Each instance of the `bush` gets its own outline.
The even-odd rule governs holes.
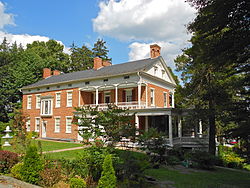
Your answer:
[[[86,188],[86,186],[87,188],[86,183],[83,179],[79,178],[71,178],[70,181],[70,188]]]
[[[22,169],[21,170],[21,178],[22,180],[32,184],[38,184],[38,183],[40,179],[40,173],[43,169],[43,163],[38,153],[37,148],[38,147],[30,145],[27,150],[26,154],[24,157],[24,164]]]
[[[216,162],[216,157],[207,152],[203,151],[196,151],[194,152],[186,153],[185,158],[187,160],[190,162],[191,162],[191,167],[197,168],[204,169],[208,170],[213,169]]]
[[[22,169],[24,164],[22,163],[18,163],[14,165],[11,170],[11,174],[14,178],[22,180],[21,179],[21,169]]]
[[[110,154],[106,156],[103,163],[103,169],[101,177],[99,180],[98,184],[98,188],[105,188],[109,187],[110,188],[115,188],[116,186],[116,182],[117,184],[116,179],[115,172],[113,167],[111,155]]]
[[[1,151],[0,149],[0,173],[4,173],[5,174],[10,173],[11,168],[17,163],[18,163],[19,159],[18,154],[13,152],[7,151]]]
[[[57,183],[62,179],[61,174],[61,166],[56,163],[57,162],[50,161],[46,161],[46,163],[45,167],[42,172],[41,170],[40,176],[41,178],[41,183],[39,183],[45,187],[51,187],[55,184]]]

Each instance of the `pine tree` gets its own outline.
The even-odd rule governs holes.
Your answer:
[[[109,51],[106,46],[106,42],[102,39],[98,39],[94,45],[94,48],[92,49],[94,56],[95,57],[99,57],[106,61],[111,61],[111,58],[108,57],[108,53]]]

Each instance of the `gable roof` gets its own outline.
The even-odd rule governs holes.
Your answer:
[[[26,89],[30,88],[37,87],[65,82],[80,81],[80,80],[93,79],[99,77],[106,77],[124,74],[129,73],[134,73],[139,71],[143,71],[154,64],[157,60],[158,62],[160,57],[156,57],[158,58],[150,58],[134,61],[124,63],[120,64],[110,65],[112,66],[103,67],[97,70],[92,69],[88,70],[80,71],[52,76],[27,86],[26,86],[21,89]]]

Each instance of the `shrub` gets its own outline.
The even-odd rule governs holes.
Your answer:
[[[107,188],[107,187],[111,188],[115,188],[116,186],[116,179],[115,172],[113,167],[111,155],[110,154],[106,156],[103,163],[103,169],[101,177],[99,180],[98,184],[98,188]]]
[[[54,185],[53,188],[70,188],[70,185],[62,181],[60,181]]]
[[[26,154],[24,157],[24,164],[22,169],[21,170],[21,178],[22,180],[32,184],[38,184],[38,183],[40,179],[40,172],[42,171],[43,167],[43,163],[37,151],[37,147],[32,145],[30,145],[27,150]]]
[[[21,179],[21,170],[23,167],[23,163],[18,163],[14,165],[11,170],[11,174],[14,178],[19,179]]]
[[[86,183],[83,179],[79,178],[71,178],[70,181],[70,188],[86,188],[86,186],[87,188]]]
[[[62,177],[61,176],[61,166],[56,163],[57,162],[50,161],[46,161],[45,167],[44,168],[41,172],[40,175],[41,179],[41,183],[39,183],[45,187],[52,187],[52,186],[60,181]]]
[[[4,151],[0,150],[0,173],[4,173],[5,174],[10,173],[11,168],[19,161],[18,154],[13,152],[8,151]]]

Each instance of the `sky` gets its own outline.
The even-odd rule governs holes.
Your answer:
[[[79,47],[85,45],[91,48],[98,38],[104,39],[109,50],[109,55],[112,59],[112,64],[117,64],[133,60],[143,59],[149,57],[149,45],[155,43],[162,47],[161,54],[169,67],[175,69],[174,58],[181,53],[181,49],[188,47],[191,34],[187,32],[186,25],[195,19],[196,10],[183,0],[85,0],[0,0],[0,43],[5,36],[10,43],[14,42],[21,43],[25,47],[27,43],[31,43],[36,40],[43,41],[47,41],[52,38],[65,46],[64,51],[69,53],[69,49],[73,42]]]

